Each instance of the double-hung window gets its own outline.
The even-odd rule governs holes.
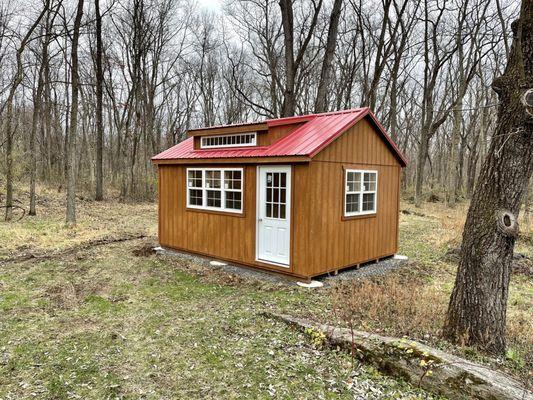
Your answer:
[[[345,187],[344,210],[344,216],[352,216],[370,214],[376,213],[377,205],[377,171],[359,170],[355,170],[347,169],[345,172]]]
[[[243,183],[243,169],[227,168],[187,168],[187,207],[201,209],[230,212],[238,213],[242,212],[243,206],[243,197],[242,193]]]

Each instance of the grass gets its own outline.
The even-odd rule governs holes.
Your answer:
[[[60,251],[95,239],[137,234],[156,235],[157,227],[155,219],[157,207],[155,203],[119,203],[114,200],[99,202],[84,200],[78,200],[77,213],[77,225],[73,229],[65,227],[65,194],[46,187],[39,187],[37,201],[37,217],[26,217],[19,221],[7,224],[0,230],[0,260],[29,251],[36,253],[40,253],[52,251]],[[20,200],[24,206],[29,203],[27,192],[15,192],[15,198]],[[13,216],[17,218],[21,215],[17,209]]]
[[[350,357],[343,352],[315,348],[306,336],[284,325],[261,316],[262,311],[275,310],[282,312],[324,313],[322,299],[311,292],[273,283],[237,282],[191,262],[151,257],[135,257],[132,251],[143,243],[137,240],[82,251],[67,258],[38,262],[27,261],[2,267],[0,299],[0,398],[45,398],[56,399],[79,398],[91,399],[112,398],[302,398],[354,398],[357,393],[371,393],[368,398],[410,399],[425,398],[425,393],[406,384],[383,376],[370,367],[362,366],[352,372]]]
[[[139,256],[137,250],[156,240],[156,206],[152,204],[120,204],[112,200],[101,203],[81,201],[78,208],[78,225],[75,230],[65,229],[63,196],[51,191],[42,190],[37,216],[0,226],[0,259],[24,253],[56,252],[54,257],[40,261],[32,260],[0,265],[0,399],[25,398],[65,399],[70,398],[100,399],[104,398],[147,399],[172,398],[238,398],[335,399],[339,398],[392,399],[425,399],[428,394],[405,383],[385,377],[367,365],[359,365],[352,371],[350,357],[345,352],[313,346],[313,339],[282,324],[261,316],[266,310],[330,321],[334,319],[335,296],[342,289],[310,291],[292,286],[233,277],[191,261]],[[429,204],[421,210],[426,216],[401,215],[401,252],[412,258],[410,265],[390,277],[353,286],[367,308],[358,321],[365,329],[418,338],[490,363],[471,349],[457,349],[440,342],[439,333],[443,314],[453,283],[455,268],[445,257],[446,251],[458,244],[466,205],[450,211],[437,204]],[[509,358],[502,367],[522,377],[532,367],[525,354],[531,354],[532,282],[529,276],[514,276],[511,283],[508,316],[510,347]],[[121,237],[144,233],[150,238],[88,248],[79,246],[88,241],[105,237]],[[531,225],[522,224],[522,236],[517,246],[524,253],[531,254]],[[60,253],[77,246],[79,250]]]
[[[346,323],[350,321],[358,328],[394,336],[408,336],[471,359],[503,369],[521,379],[530,386],[533,357],[533,282],[530,275],[513,275],[511,280],[507,313],[507,327],[508,355],[504,360],[489,358],[470,348],[458,348],[442,340],[441,331],[455,278],[456,266],[445,254],[450,250],[459,246],[468,204],[462,203],[452,210],[439,203],[428,203],[420,211],[406,203],[400,208],[424,214],[424,216],[402,214],[400,220],[400,253],[407,255],[411,260],[407,267],[387,276],[345,285],[339,285],[333,293],[333,302],[338,318]],[[531,257],[532,252],[531,239],[533,235],[533,224],[521,218],[521,235],[514,250]]]

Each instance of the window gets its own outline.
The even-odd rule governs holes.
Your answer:
[[[376,213],[377,195],[377,171],[353,170],[346,170],[345,179],[345,196],[344,215],[349,216],[371,214]]]
[[[287,172],[266,172],[266,206],[265,215],[267,218],[280,219],[286,219],[286,211],[287,201],[286,197],[287,185]]]
[[[256,146],[256,133],[254,132],[252,133],[243,133],[237,134],[227,135],[205,136],[201,138],[201,148],[208,148],[231,147],[241,147]]]
[[[225,168],[221,169],[205,168],[187,168],[187,207],[193,208],[231,212],[242,212],[243,169],[229,169]]]

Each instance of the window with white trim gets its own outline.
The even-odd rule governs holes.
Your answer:
[[[242,209],[243,168],[187,168],[187,208],[194,208],[230,212],[241,213]]]
[[[235,147],[247,147],[256,145],[256,132],[246,132],[248,133],[243,133],[227,135],[223,135],[205,136],[201,137],[201,149],[208,148]]]
[[[344,211],[344,216],[352,216],[370,214],[376,213],[377,205],[377,171],[357,170],[348,169],[345,173],[345,188]]]

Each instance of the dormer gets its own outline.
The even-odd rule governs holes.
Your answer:
[[[194,150],[222,150],[224,149],[233,150],[237,148],[249,148],[269,146],[293,131],[305,123],[305,121],[291,120],[276,124],[270,121],[259,123],[247,123],[223,126],[218,126],[188,130],[188,136],[194,138]]]
[[[245,124],[239,124],[224,126],[218,126],[196,129],[192,129],[188,131],[188,136],[194,138],[194,150],[200,150],[227,149],[232,149],[244,147],[256,147],[261,145],[262,141],[261,136],[268,134],[268,127],[266,123],[247,123]]]

